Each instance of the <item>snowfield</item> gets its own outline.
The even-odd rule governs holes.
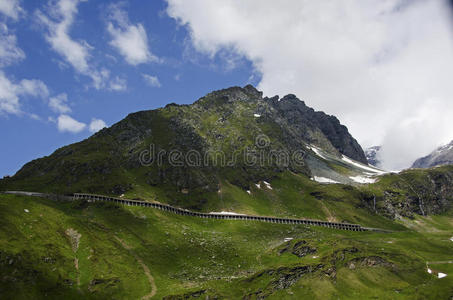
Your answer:
[[[313,180],[320,183],[324,183],[335,184],[340,182],[324,177],[321,177],[315,176],[311,179]]]
[[[388,173],[385,171],[370,167],[355,161],[354,161],[346,156],[342,155],[342,160],[348,163],[349,164],[367,171],[371,172],[375,174],[380,174],[380,175]]]
[[[320,151],[320,150],[313,146],[308,147],[314,152],[315,152],[315,154],[323,159],[328,160]]]
[[[349,178],[358,183],[366,184],[370,183],[374,183],[376,180],[377,179],[362,176],[358,175],[360,176],[353,176],[349,177]]]

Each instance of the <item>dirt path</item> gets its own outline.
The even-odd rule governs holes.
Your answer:
[[[157,291],[157,287],[156,287],[154,279],[150,272],[150,270],[146,264],[144,264],[143,260],[134,252],[130,246],[121,239],[115,235],[115,239],[119,241],[122,246],[132,254],[137,261],[142,267],[144,271],[144,272],[147,277],[152,289],[151,293],[148,294],[142,297],[142,299],[149,299],[155,295]]]
[[[320,201],[322,208],[323,211],[326,215],[329,222],[336,222],[338,221],[332,214],[325,204],[324,205],[323,201]]]

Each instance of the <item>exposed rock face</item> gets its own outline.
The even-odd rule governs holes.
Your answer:
[[[317,252],[317,248],[310,246],[308,242],[304,240],[302,240],[297,242],[291,247],[290,243],[279,251],[279,255],[290,251],[292,254],[297,256],[301,258],[307,256],[305,255],[313,254]]]
[[[436,168],[423,170],[412,169],[396,174],[392,174],[386,175],[387,179],[377,183],[377,187],[383,191],[381,195],[372,193],[363,195],[363,199],[370,210],[374,210],[380,214],[392,219],[397,219],[402,216],[412,218],[414,214],[425,215],[440,214],[448,211],[452,208],[453,200],[453,166],[445,166]]]
[[[365,148],[365,153],[368,163],[368,164],[372,165],[376,167],[380,167],[381,166],[381,162],[379,156],[379,152],[380,152],[382,147],[380,146],[374,146],[366,149]]]
[[[340,124],[339,120],[334,116],[329,116],[323,112],[315,111],[294,95],[290,94],[279,100],[275,97],[270,99],[272,104],[278,111],[280,115],[285,118],[293,129],[300,133],[302,138],[311,142],[316,142],[316,135],[310,135],[310,131],[314,128],[319,129],[328,140],[333,147],[343,154],[360,162],[367,164],[367,160],[361,147],[355,139],[349,134],[348,130],[345,126]],[[329,145],[320,145],[325,147]]]
[[[430,154],[424,157],[418,159],[413,163],[412,168],[427,168],[439,166],[444,165],[453,165],[453,141],[448,144],[444,146],[438,148]]]

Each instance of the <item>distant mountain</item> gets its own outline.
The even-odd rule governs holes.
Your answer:
[[[427,168],[444,165],[453,165],[453,141],[448,144],[438,148],[430,154],[424,157],[418,159],[413,163],[412,168]]]
[[[380,152],[382,147],[380,146],[374,146],[366,149],[365,148],[365,153],[368,163],[373,166],[380,167],[381,163],[380,159],[379,158],[379,152]]]

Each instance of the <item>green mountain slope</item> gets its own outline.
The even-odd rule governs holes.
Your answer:
[[[424,230],[417,231],[407,229],[388,234],[340,231],[332,229],[276,224],[201,219],[178,216],[156,210],[137,207],[122,207],[100,204],[54,202],[49,200],[10,195],[0,195],[0,289],[4,298],[13,299],[67,298],[72,299],[136,299],[151,296],[156,299],[193,299],[209,297],[215,299],[346,299],[447,299],[453,291],[453,265],[445,263],[434,264],[429,262],[450,260],[453,252],[453,244],[450,240],[453,219],[447,216],[421,217],[407,223],[415,225],[425,223]],[[427,272],[427,261],[430,268],[450,275],[440,279]]]
[[[245,189],[249,187],[251,182],[273,178],[275,174],[287,170],[309,176],[312,170],[304,164],[305,156],[313,154],[308,150],[307,145],[315,145],[334,155],[344,154],[359,161],[366,162],[362,149],[336,118],[313,110],[292,95],[285,96],[282,100],[265,98],[251,86],[243,88],[235,87],[211,93],[190,105],[168,105],[164,108],[131,114],[118,123],[81,142],[61,148],[51,155],[28,163],[11,179],[0,182],[0,188],[8,187],[65,193],[78,191],[99,192],[118,195],[131,190],[146,190],[151,193],[156,190],[176,192],[172,197],[178,197],[177,192],[184,190],[195,196],[200,193],[217,191],[219,182],[226,180]],[[152,165],[146,154],[152,147],[154,155]],[[172,153],[178,152],[183,155],[176,159]],[[156,162],[161,157],[161,164]]]

